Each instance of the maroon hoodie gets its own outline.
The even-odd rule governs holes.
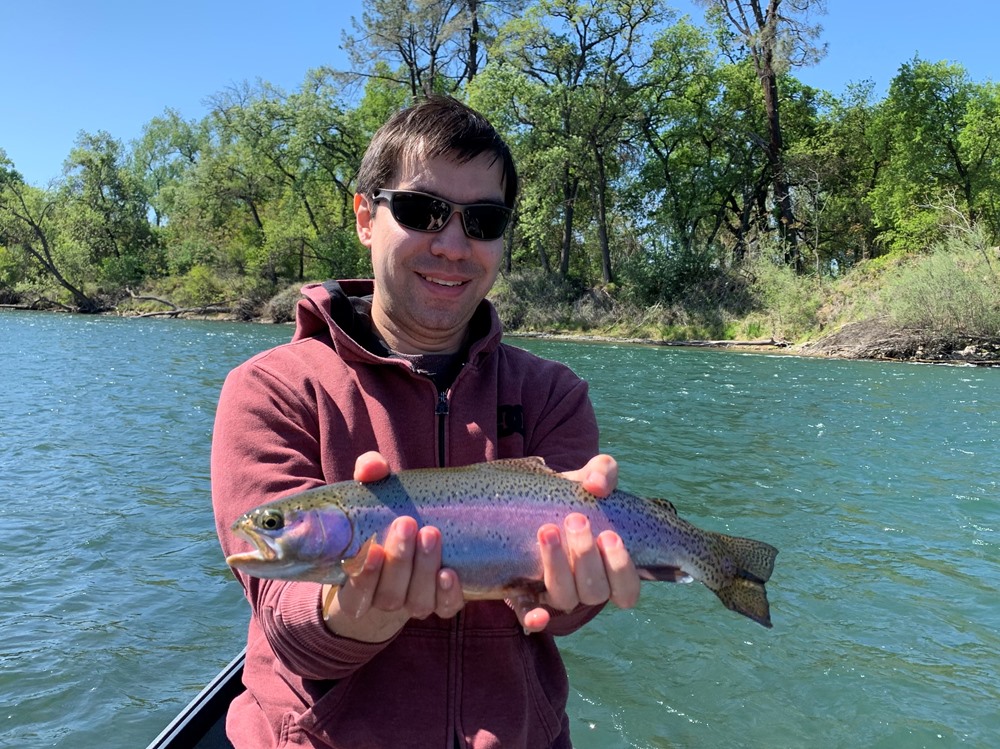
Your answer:
[[[406,360],[385,356],[367,318],[371,281],[308,285],[298,306],[293,341],[260,354],[229,373],[217,410],[212,452],[212,490],[218,533],[226,555],[249,548],[229,531],[232,522],[247,509],[291,493],[352,477],[356,457],[369,449],[382,452],[393,470],[462,465],[488,460],[539,455],[558,471],[578,469],[598,452],[598,431],[586,384],[566,367],[501,342],[500,323],[490,303],[484,301],[474,316],[467,361],[445,393]],[[526,636],[509,606],[500,601],[471,602],[453,619],[411,620],[398,635],[384,643],[364,643],[332,634],[321,619],[320,584],[263,580],[235,572],[251,605],[244,693],[231,704],[227,724],[228,735],[238,749],[273,747],[431,747],[438,749],[505,747],[570,747],[569,728],[565,708],[569,685],[553,636],[574,631],[599,612],[596,606],[554,616],[546,632]]]

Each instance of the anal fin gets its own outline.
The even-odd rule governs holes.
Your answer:
[[[692,576],[685,572],[680,567],[663,565],[665,566],[650,566],[637,568],[638,574],[641,580],[681,583],[689,583],[693,581]]]

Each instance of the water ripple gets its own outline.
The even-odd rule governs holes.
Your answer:
[[[724,609],[703,585],[646,584],[637,610],[610,610],[562,642],[572,686],[569,710],[578,749],[617,747],[912,747],[991,746],[999,732],[1000,610],[995,580],[1000,579],[997,423],[1000,412],[1000,372],[618,345],[575,344],[531,340],[523,346],[568,363],[589,380],[605,448],[619,459],[623,487],[673,500],[682,515],[707,528],[761,538],[782,549],[769,590],[775,627],[768,631]],[[246,606],[217,549],[209,498],[208,453],[215,403],[225,372],[249,355],[290,337],[288,328],[0,312],[0,356],[13,363],[0,396],[0,475],[4,476],[6,529],[0,562],[5,617],[0,645],[0,731],[13,746],[104,746],[111,726],[121,746],[144,746],[233,654],[245,638]]]

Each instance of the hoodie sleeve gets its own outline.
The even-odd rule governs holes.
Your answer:
[[[226,555],[248,549],[248,543],[232,534],[231,525],[239,516],[262,503],[326,483],[322,473],[318,426],[315,405],[307,402],[309,389],[301,386],[293,387],[268,369],[266,355],[261,355],[231,372],[223,386],[216,415],[211,464],[213,503],[219,540]],[[233,571],[244,590],[252,611],[277,658],[292,672],[307,679],[341,679],[377,655],[389,642],[371,644],[338,637],[326,628],[321,615],[321,585],[317,583],[264,580]]]

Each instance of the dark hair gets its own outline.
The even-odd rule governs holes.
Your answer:
[[[357,177],[357,192],[370,196],[375,190],[393,184],[407,158],[419,156],[426,158],[447,157],[464,164],[483,154],[491,154],[501,162],[505,204],[509,207],[514,207],[519,185],[516,169],[510,149],[491,124],[484,116],[452,97],[434,95],[396,113],[376,132],[364,154]]]

